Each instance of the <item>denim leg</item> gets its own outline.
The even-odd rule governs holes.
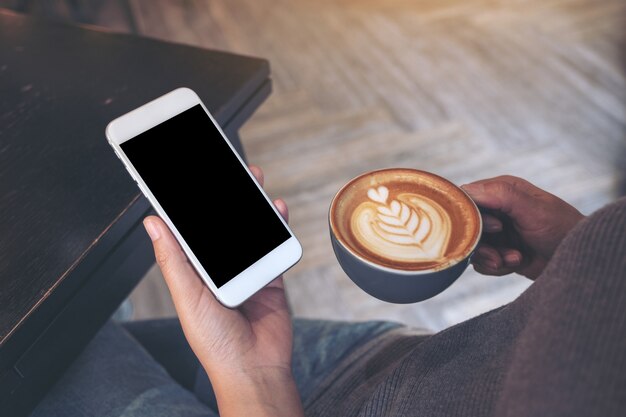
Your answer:
[[[379,335],[403,325],[398,323],[383,321],[351,322],[320,320],[302,319],[294,318],[293,323],[293,332],[294,336],[293,345],[292,370],[303,403],[324,378],[333,371],[346,355]],[[216,400],[206,373],[200,367],[194,392],[201,400],[213,409],[217,409]]]
[[[129,417],[213,417],[218,416],[198,400],[195,396],[173,380],[162,366],[131,336],[119,324],[107,323],[100,331],[37,407],[30,417],[80,417],[84,416]]]
[[[165,318],[167,319],[146,320],[124,323],[124,328],[149,352],[151,356],[163,366],[172,378],[184,387],[193,392],[199,400],[216,413],[218,409],[212,386],[204,370],[187,342],[178,318]]]
[[[403,325],[397,323],[381,321],[353,322],[301,319],[295,318],[293,322],[294,339],[293,354],[293,374],[303,401],[346,355],[379,335]],[[217,404],[210,381],[187,344],[177,319],[164,319],[130,323],[125,326],[168,371],[180,383],[192,390],[197,398],[213,410],[217,410]],[[188,381],[195,372],[195,382],[192,389],[179,375],[187,375],[183,378]]]
[[[301,397],[304,402],[319,384],[347,355],[376,337],[393,329],[404,326],[399,323],[384,321],[353,322],[301,319],[294,319],[293,324],[294,332],[293,361],[292,365],[294,377]]]
[[[351,322],[320,320],[303,319],[293,318],[293,330],[294,336],[293,347],[292,370],[303,403],[318,385],[341,361],[347,354],[383,333],[403,325],[398,323],[383,321]],[[217,409],[216,401],[210,382],[203,369],[199,368],[194,391],[200,400],[213,409]]]
[[[302,399],[305,400],[318,385],[342,360],[345,356],[374,338],[388,331],[404,325],[398,323],[382,321],[352,322],[303,319],[295,318],[293,322],[293,330],[294,334],[292,367],[295,380]],[[170,339],[168,346],[179,346],[186,343],[178,321],[169,319],[151,323],[138,322],[131,331],[142,343],[149,340],[153,342],[164,337],[179,338],[178,342]],[[210,381],[202,367],[198,365],[193,391],[199,400],[213,410],[217,410],[217,403]],[[162,329],[159,336],[145,337],[140,335],[138,331],[140,327],[146,330]],[[176,348],[176,358],[184,363],[193,363],[185,358],[188,354],[185,349]],[[152,353],[163,349],[146,345],[147,350]],[[173,367],[164,364],[168,370]],[[164,355],[157,354],[157,358]]]
[[[129,322],[125,322],[121,324],[148,352],[158,363],[162,365],[171,377],[188,390],[193,391],[196,380],[196,375],[200,364],[185,337],[178,318],[173,318],[145,320]]]
[[[215,399],[211,385],[202,367],[197,366],[194,388],[195,395],[181,386],[168,372],[177,377],[183,385],[188,385],[196,363],[182,333],[178,320],[165,320],[127,325],[134,337],[117,324],[107,323],[37,407],[31,417],[79,417],[84,416],[131,417],[174,417],[217,416]],[[306,399],[315,388],[341,361],[346,355],[379,335],[403,325],[398,323],[374,321],[356,323],[350,322],[298,319],[294,319],[293,373],[302,399]],[[163,361],[165,368],[155,358]]]

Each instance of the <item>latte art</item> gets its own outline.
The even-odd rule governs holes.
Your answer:
[[[389,189],[383,185],[376,188],[368,188],[367,195],[370,201],[364,201],[352,212],[351,226],[355,239],[364,247],[383,256],[391,261],[410,262],[431,261],[436,262],[443,258],[447,248],[450,237],[451,221],[447,212],[437,203],[428,197],[408,192],[402,193],[393,198],[389,198]]]
[[[481,227],[480,213],[470,198],[459,188],[449,181],[432,173],[404,168],[392,168],[365,173],[353,179],[338,192],[331,204],[329,215],[331,231],[340,245],[362,261],[400,271],[435,271],[447,268],[468,258],[479,240]]]

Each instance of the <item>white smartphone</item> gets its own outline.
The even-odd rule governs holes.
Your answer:
[[[179,88],[112,121],[106,128],[106,135],[111,146],[141,190],[162,219],[166,222],[199,275],[221,303],[230,308],[235,308],[301,259],[302,248],[299,242],[197,95],[189,88]]]

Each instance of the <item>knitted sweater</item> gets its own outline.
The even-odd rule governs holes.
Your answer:
[[[540,277],[519,297],[511,303],[431,336],[417,336],[407,329],[393,330],[351,353],[304,404],[307,416],[429,416],[516,416],[603,416],[626,416],[626,197],[582,221],[569,233]]]

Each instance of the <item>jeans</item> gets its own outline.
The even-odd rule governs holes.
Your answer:
[[[177,319],[167,319],[128,323],[123,325],[110,322],[105,325],[33,412],[32,417],[55,417],[104,416],[109,417],[218,416],[216,401],[209,380],[183,336],[182,330]],[[299,319],[294,319],[293,373],[301,398],[305,401],[319,382],[335,368],[348,353],[388,331],[401,326],[397,323],[378,321],[356,323]]]

